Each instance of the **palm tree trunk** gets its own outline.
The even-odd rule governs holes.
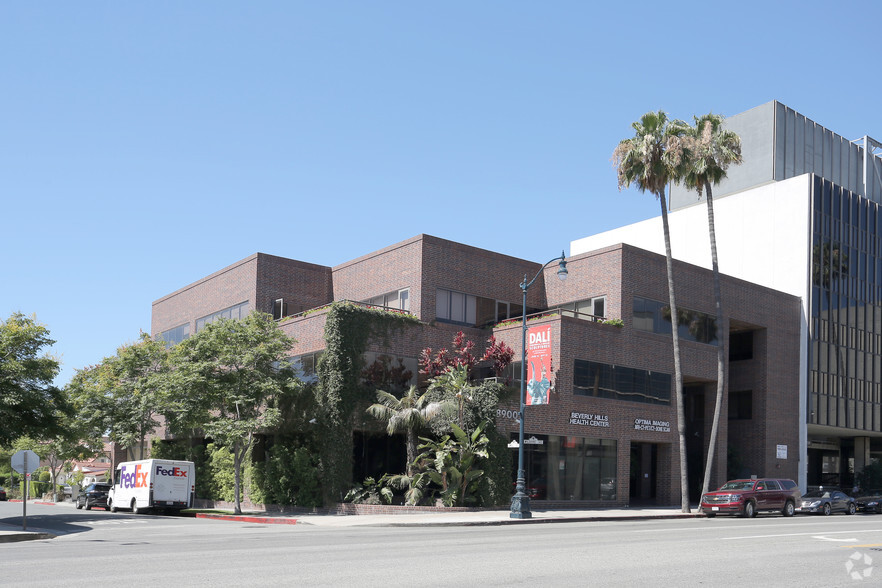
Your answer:
[[[674,392],[677,414],[677,425],[679,441],[679,450],[681,493],[681,510],[685,513],[690,513],[685,431],[685,413],[682,392],[682,374],[680,360],[679,335],[678,336],[679,322],[675,300],[671,243],[665,194],[663,188],[658,194],[661,207],[666,254],[666,261],[669,296],[669,302],[671,314],[675,380],[674,387]]]
[[[416,432],[412,429],[408,429],[406,433],[406,441],[407,445],[406,450],[406,457],[407,461],[406,468],[406,475],[412,478],[413,476],[414,461],[416,460],[417,450]]]
[[[240,487],[241,453],[240,455],[240,441],[235,441],[233,447],[234,469],[234,485],[235,503],[234,514],[241,514]]]
[[[717,360],[717,381],[715,405],[702,489],[702,494],[708,492],[716,449],[716,443],[719,432],[719,424],[724,396],[725,380],[725,368],[723,316],[721,298],[721,290],[717,251],[715,236],[715,227],[711,183],[706,181],[705,186],[708,217],[708,224],[712,261],[713,285],[715,302],[716,318]]]

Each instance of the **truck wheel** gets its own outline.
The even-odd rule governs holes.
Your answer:
[[[142,514],[142,510],[138,507],[136,499],[133,499],[131,503],[131,507],[132,513],[136,515],[141,514]]]
[[[794,503],[791,501],[787,501],[782,511],[783,517],[791,517],[794,515],[795,509]]]
[[[115,513],[119,510],[117,508],[115,505],[112,501],[109,500],[108,503],[108,507],[110,511],[110,512]]]
[[[756,509],[754,504],[752,501],[748,501],[744,507],[743,516],[746,518],[754,518],[756,515]]]

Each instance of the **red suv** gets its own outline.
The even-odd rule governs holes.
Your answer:
[[[779,511],[786,517],[793,516],[796,506],[799,502],[801,496],[798,486],[792,480],[784,479],[767,479],[746,479],[729,481],[715,491],[704,494],[701,498],[700,511],[705,513],[709,517],[713,517],[719,514],[736,514],[749,518],[754,517],[760,511]]]

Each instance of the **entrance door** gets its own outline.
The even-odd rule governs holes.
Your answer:
[[[656,500],[658,445],[651,443],[636,443],[632,442],[630,460],[630,492],[629,501],[631,505],[655,504]]]

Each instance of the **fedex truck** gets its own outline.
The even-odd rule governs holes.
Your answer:
[[[195,496],[195,467],[194,462],[170,460],[148,459],[121,463],[117,466],[114,477],[114,483],[108,495],[108,505],[111,511],[115,512],[119,509],[130,509],[135,515],[153,509],[178,510],[192,507]]]

